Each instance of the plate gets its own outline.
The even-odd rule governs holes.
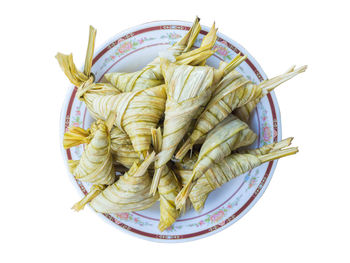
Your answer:
[[[139,237],[153,241],[164,242],[180,242],[193,240],[205,237],[223,230],[237,221],[256,203],[266,189],[275,169],[277,161],[273,161],[262,165],[245,174],[238,177],[211,193],[201,213],[197,213],[193,209],[189,210],[170,227],[161,233],[157,227],[160,216],[159,203],[146,210],[128,213],[110,214],[99,214],[104,220],[117,228]],[[155,58],[161,50],[165,49],[179,40],[189,29],[192,23],[180,21],[158,21],[144,24],[130,28],[114,36],[102,46],[95,54],[93,61],[92,71],[99,82],[105,73],[115,71],[132,72],[140,69]],[[252,147],[258,147],[281,140],[281,123],[278,105],[273,91],[263,98],[254,112],[250,122],[251,128],[258,134],[258,139]],[[235,41],[219,32],[215,47],[217,51],[208,61],[209,65],[217,67],[220,61],[231,61],[239,52],[249,57],[236,70],[255,83],[259,83],[267,78],[261,67],[251,55],[240,45]],[[61,142],[65,131],[70,126],[76,126],[87,129],[93,121],[84,104],[75,97],[77,89],[72,86],[68,92],[62,109],[60,125]],[[67,161],[79,159],[83,150],[83,145],[66,150],[62,149],[64,160],[67,166]],[[73,175],[69,174],[72,181],[82,195],[86,195],[90,188],[90,184],[76,180]],[[209,31],[208,27],[203,26],[195,44],[197,48],[205,34]]]

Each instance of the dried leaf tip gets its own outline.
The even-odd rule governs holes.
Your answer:
[[[106,188],[106,185],[93,185],[91,188],[89,193],[81,200],[73,205],[72,210],[74,210],[78,212],[83,209],[84,209],[85,205],[87,204],[99,194]]]
[[[264,89],[264,92],[267,93],[272,91],[273,90],[278,86],[287,81],[300,74],[301,73],[305,72],[307,68],[307,64],[296,69],[295,70],[295,66],[291,67],[286,73],[282,74],[270,79],[266,80],[259,84],[259,88]]]
[[[285,139],[284,139],[279,142],[273,144],[273,146],[271,150],[271,152],[280,150],[285,148],[291,145],[292,141],[293,141],[294,137],[290,137]]]
[[[156,152],[157,153],[161,151],[162,145],[162,135],[160,127],[156,128],[158,129],[152,128],[151,131],[152,139],[152,143],[153,147]]]
[[[174,45],[184,45],[186,46],[183,52],[186,52],[191,49],[201,29],[201,27],[199,23],[200,20],[199,17],[196,17],[190,29],[184,37],[178,42]]]
[[[89,37],[88,44],[85,61],[84,71],[85,75],[90,77],[92,64],[94,50],[95,46],[95,42],[97,30],[92,26],[90,24],[89,31]]]
[[[217,39],[217,35],[216,34],[218,29],[216,28],[215,27],[215,22],[214,22],[211,28],[208,33],[204,36],[202,42],[200,46],[202,47],[206,47],[211,49],[214,46]]]
[[[133,176],[135,177],[139,177],[144,175],[146,172],[149,166],[153,161],[154,163],[155,157],[156,155],[154,151],[150,154],[149,154],[137,169],[137,170]]]
[[[288,148],[275,150],[263,155],[259,156],[258,155],[259,160],[263,163],[266,162],[273,161],[280,158],[296,154],[299,150],[298,147],[290,147]]]
[[[73,127],[69,127],[67,132],[64,134],[63,139],[63,145],[64,149],[67,149],[72,147],[77,146],[81,144],[88,143],[91,139],[91,134],[90,129],[86,130],[82,128],[71,126]]]
[[[150,190],[150,194],[155,195],[157,191],[160,179],[161,176],[165,167],[166,166],[161,166],[160,168],[156,168],[154,174]]]
[[[193,185],[192,181],[194,177],[194,174],[192,174],[192,175],[189,182],[184,186],[176,197],[175,201],[176,209],[181,210],[179,211],[184,211],[186,205],[186,201],[188,197],[190,192],[191,192]]]
[[[84,84],[89,84],[93,83],[94,79],[93,75],[91,74],[91,70],[94,50],[95,44],[96,33],[96,29],[91,26],[90,25],[89,40],[86,55],[84,69],[84,73],[78,70],[74,63],[72,54],[66,55],[59,53],[55,56],[62,70],[73,85],[80,87],[86,88]]]
[[[232,71],[237,67],[243,62],[247,59],[247,55],[242,56],[241,53],[238,53],[234,59],[224,68],[224,73],[225,75]]]

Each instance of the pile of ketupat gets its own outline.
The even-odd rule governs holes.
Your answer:
[[[293,67],[285,73],[256,85],[234,69],[247,58],[239,54],[229,63],[221,62],[218,69],[206,65],[206,61],[214,52],[213,47],[217,39],[215,24],[203,39],[200,47],[192,49],[201,28],[197,17],[188,33],[178,42],[166,50],[141,70],[133,73],[110,72],[104,76],[108,83],[96,83],[91,70],[96,33],[94,28],[90,27],[89,41],[83,73],[77,70],[71,55],[57,54],[56,58],[68,79],[77,87],[77,97],[85,103],[90,114],[96,120],[87,131],[78,127],[70,127],[64,135],[63,144],[65,149],[82,144],[87,144],[80,160],[70,160],[68,164],[71,172],[75,178],[92,184],[90,192],[80,201],[72,207],[79,212],[88,202],[95,211],[102,213],[114,213],[138,211],[148,208],[160,200],[160,221],[158,227],[161,232],[171,226],[185,209],[187,200],[191,203],[196,211],[201,211],[210,192],[232,179],[264,163],[297,153],[298,147],[290,147],[292,137],[254,150],[245,150],[241,148],[250,145],[255,141],[257,136],[248,126],[249,116],[262,97],[284,82],[305,71],[306,65],[297,69]],[[121,177],[116,175],[121,166],[127,170]]]

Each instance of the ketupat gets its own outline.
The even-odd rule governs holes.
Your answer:
[[[153,151],[141,164],[140,161],[135,162],[128,172],[121,176],[118,181],[108,187],[99,194],[90,202],[90,206],[96,211],[102,213],[116,213],[137,211],[146,209],[153,205],[158,200],[159,194],[151,195],[149,191],[151,183],[151,179],[147,171],[148,166],[155,160],[155,154]]]
[[[152,183],[151,192],[155,193],[163,167],[171,158],[175,151],[177,146],[185,135],[193,118],[197,117],[205,105],[210,99],[212,93],[216,86],[227,71],[231,71],[239,65],[247,57],[241,57],[239,53],[230,63],[217,69],[207,66],[200,66],[178,65],[165,60],[161,63],[163,74],[165,79],[167,96],[165,114],[162,149],[155,163],[155,174]]]
[[[160,67],[160,57],[166,57],[179,64],[189,64],[194,65],[205,62],[206,58],[212,55],[214,52],[210,50],[215,43],[216,39],[212,35],[216,35],[215,27],[208,35],[211,37],[204,41],[200,48],[190,51],[200,31],[199,17],[197,17],[189,31],[185,36],[166,51],[160,52],[160,56],[155,59],[140,71],[130,73],[118,72],[109,73],[105,74],[105,78],[113,85],[121,91],[126,92],[136,91],[160,85],[164,83],[164,79]]]
[[[195,115],[200,107],[207,102],[210,97],[212,91],[209,89],[211,88],[214,76],[214,69],[210,67],[197,67],[181,65],[181,66],[165,61],[162,66],[166,83],[166,87],[167,95],[163,133],[163,139],[162,148],[155,163],[155,173],[152,184],[152,193],[156,192],[162,170],[166,164],[171,158],[176,149],[177,146],[187,132],[188,124]]]
[[[80,159],[81,160],[69,160],[68,163],[71,171],[75,177],[75,178],[85,182],[89,182],[95,184],[104,184],[109,185],[115,181],[115,173],[112,156],[110,149],[110,131],[115,115],[111,113],[107,121],[98,120],[92,125],[93,129],[91,133],[91,137]],[[64,138],[64,145],[68,145],[67,144]]]
[[[174,223],[178,217],[180,213],[175,206],[175,199],[180,190],[181,187],[175,175],[171,169],[166,164],[160,177],[160,181],[158,186],[158,190],[160,198],[160,220],[158,226],[159,230],[163,231]],[[162,140],[162,134],[160,128],[156,129],[158,130],[152,129],[152,137],[153,147],[156,152],[158,152],[161,150]]]
[[[233,151],[241,147],[249,145],[255,141],[257,136],[253,131],[249,129],[248,125],[232,115],[230,115],[213,129],[207,136],[202,146],[197,160],[193,168],[193,172],[191,177],[182,189],[176,199],[176,207],[180,209],[184,206],[188,196],[196,180],[197,180],[212,166],[216,163],[218,163],[231,153]]]
[[[232,155],[225,157],[223,161],[214,165],[206,171],[204,175],[199,178],[191,190],[189,197],[192,204],[196,211],[200,211],[204,206],[206,200],[210,192],[218,188],[227,182],[238,176],[247,172],[265,162],[272,161],[276,159],[297,153],[299,148],[295,147],[284,149],[290,145],[292,141],[292,138],[288,138],[280,142],[267,145],[257,149],[243,151],[239,153],[233,153]],[[189,171],[183,170],[179,172],[180,176],[186,180],[190,175]]]
[[[122,131],[118,128],[114,126],[110,132],[111,142],[111,150],[115,163],[123,165],[125,167],[130,168],[134,162],[139,159],[139,155],[135,151],[129,138],[127,134]],[[73,126],[68,128],[68,132],[64,134],[63,144],[65,149],[80,145],[80,144],[89,143],[93,136],[94,130],[96,130],[96,122],[94,122],[90,128],[86,130],[78,127]]]
[[[256,85],[242,76],[238,71],[233,71],[226,75],[219,84],[206,108],[198,119],[193,132],[177,153],[175,159],[182,159],[192,147],[198,139],[204,136],[235,109],[241,107],[250,102],[259,99],[284,82],[305,71],[307,67],[303,66],[295,70],[286,73]]]
[[[166,99],[166,93],[163,85],[133,92],[127,92],[116,95],[96,96],[93,101],[92,108],[101,119],[105,119],[111,112],[116,112],[117,116],[114,125],[127,134],[131,141],[134,149],[139,155],[141,159],[144,159],[150,149],[151,141],[151,128],[156,128],[159,121],[164,112]]]
[[[69,160],[68,163],[71,173],[76,177],[74,178],[93,183],[89,193],[81,200],[74,205],[72,209],[79,211],[83,209],[87,203],[88,203],[108,185],[114,182],[116,178],[115,170],[113,165],[112,158],[110,151],[110,136],[109,131],[113,124],[115,116],[115,114],[111,113],[106,122],[99,120],[93,123],[89,129],[87,130],[77,127],[70,127],[66,133],[64,134],[63,145],[65,149],[70,148],[84,143],[88,144],[84,151],[80,160],[74,160],[76,161]]]
[[[95,95],[115,95],[121,92],[111,84],[107,83],[94,83],[94,77],[91,72],[92,63],[95,41],[96,33],[96,29],[90,26],[89,40],[88,45],[85,62],[84,72],[80,72],[76,67],[74,63],[72,54],[66,55],[59,53],[56,56],[60,66],[65,74],[73,85],[74,85],[78,88],[76,96],[85,103],[90,113],[94,119],[98,119],[98,117],[91,107],[92,100]]]

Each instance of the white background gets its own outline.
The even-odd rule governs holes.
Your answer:
[[[349,200],[350,179],[349,166],[349,72],[350,46],[349,29],[350,19],[347,1],[185,1],[86,1],[10,1],[2,2],[0,10],[1,33],[0,50],[1,98],[0,102],[1,126],[1,171],[0,262],[148,262],[291,262],[349,262]],[[220,31],[242,44],[256,59],[270,78],[294,65],[309,64],[307,71],[276,90],[282,116],[283,137],[295,136],[294,144],[301,147],[298,155],[280,161],[268,189],[252,210],[236,223],[222,232],[198,241],[178,244],[160,244],[142,240],[119,231],[99,218],[89,208],[77,214],[69,208],[80,196],[68,178],[59,147],[59,113],[69,84],[54,58],[56,52],[73,53],[78,64],[82,65],[85,54],[89,24],[98,28],[97,46],[123,29],[153,20],[172,19],[192,21],[196,14],[202,18],[201,24],[210,26],[215,19]]]

